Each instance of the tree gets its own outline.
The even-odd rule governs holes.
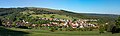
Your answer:
[[[119,29],[120,28],[120,15],[116,21],[116,25]]]
[[[117,20],[115,22],[115,27],[114,25],[111,29],[112,34],[117,33],[119,33],[120,31],[120,15]]]
[[[43,15],[43,17],[46,17],[46,15]]]
[[[73,22],[77,20],[78,19],[73,19]]]
[[[99,32],[100,33],[104,33],[105,29],[104,25],[100,25]]]
[[[50,18],[54,18],[55,15],[51,15],[53,16],[50,16]]]
[[[2,22],[0,18],[0,26],[2,26]]]

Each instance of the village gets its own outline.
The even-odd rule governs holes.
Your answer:
[[[27,22],[28,21],[22,20],[14,23],[14,27],[21,27],[21,26],[24,26],[24,27],[32,27],[33,28],[33,27],[51,27],[51,26],[61,27],[62,28],[72,27],[72,28],[89,28],[89,27],[92,27],[96,29],[99,28],[99,25],[97,23],[89,23],[89,22],[96,22],[97,20],[96,19],[79,19],[79,20],[75,20],[74,22],[73,20],[59,19],[58,18],[38,18],[38,20],[49,20],[49,21],[57,21],[57,22],[50,22],[45,24],[33,24],[31,22]],[[3,21],[3,23],[5,27],[13,27],[13,22],[10,21]],[[90,21],[88,22],[88,21]]]

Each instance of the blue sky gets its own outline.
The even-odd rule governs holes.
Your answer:
[[[58,9],[62,9],[72,11],[79,13],[94,13],[107,14],[119,14],[120,16],[120,0],[0,0],[0,7],[38,7],[47,8]]]

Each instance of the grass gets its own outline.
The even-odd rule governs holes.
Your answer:
[[[25,14],[31,14],[36,12],[30,11],[22,11],[24,12],[19,12]]]
[[[45,18],[51,18],[52,15],[55,15],[54,18],[66,19],[73,20],[73,18],[78,19],[79,18],[73,17],[72,19],[72,17],[64,15],[54,14],[39,14],[35,15],[37,14],[33,14],[31,13],[36,13],[33,11],[24,11],[20,13],[26,14],[32,14],[30,16],[33,16],[34,18],[38,17]]]
[[[3,27],[0,27],[0,36],[17,36],[15,35],[20,36],[25,36],[25,34],[30,34],[27,32],[16,30],[7,29]]]
[[[40,14],[36,15],[32,15],[30,16],[36,17],[37,16],[43,18],[51,18],[52,15],[55,15],[54,18],[58,18],[65,19],[72,19],[72,18],[64,15],[52,14]]]
[[[119,36],[120,34],[120,33],[112,34],[108,32],[100,34],[98,31],[58,31],[52,32],[48,30],[34,29],[27,29],[13,28],[1,28],[0,26],[0,36],[2,35],[3,36],[9,36],[7,35],[12,36],[17,36],[15,35],[20,36]]]

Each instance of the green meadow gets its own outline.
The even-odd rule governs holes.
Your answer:
[[[120,34],[120,33],[113,34],[109,32],[104,33],[100,34],[99,31],[58,31],[52,32],[48,30],[34,29],[27,29],[13,28],[8,28],[0,27],[0,36],[119,36]]]

